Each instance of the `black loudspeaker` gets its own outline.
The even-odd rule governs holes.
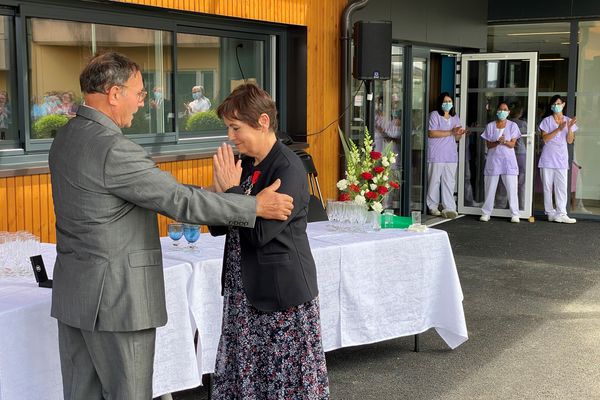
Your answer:
[[[392,34],[392,25],[391,21],[357,21],[354,25],[353,32],[354,46],[353,69],[353,74],[354,78],[360,80],[377,79],[386,80],[391,78],[391,56]]]

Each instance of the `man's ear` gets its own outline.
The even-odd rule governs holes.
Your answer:
[[[119,86],[114,85],[110,88],[107,94],[109,104],[115,106],[113,105],[118,105],[122,90],[123,89]]]

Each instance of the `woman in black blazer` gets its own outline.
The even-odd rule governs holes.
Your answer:
[[[224,311],[222,333],[217,355],[213,399],[286,399],[290,398],[329,399],[328,379],[321,339],[316,271],[306,232],[309,196],[305,169],[297,155],[276,139],[277,115],[275,104],[267,93],[253,84],[244,84],[235,89],[219,107],[217,113],[227,126],[229,138],[245,157],[236,163],[230,145],[221,146],[214,158],[214,184],[217,191],[255,195],[279,179],[281,185],[277,191],[293,196],[295,209],[286,221],[265,220],[258,218],[254,228],[210,227],[212,235],[227,234],[222,275],[222,287],[224,298]]]

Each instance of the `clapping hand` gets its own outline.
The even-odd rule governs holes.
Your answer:
[[[216,192],[223,192],[231,188],[240,184],[241,174],[242,173],[241,160],[235,161],[235,159],[232,148],[229,144],[224,143],[217,149],[217,153],[213,157],[213,180]]]
[[[567,123],[564,119],[558,126],[559,131],[564,129],[567,124]]]
[[[452,133],[456,138],[460,139],[460,138],[466,131],[465,129],[460,126],[457,126],[452,129]]]
[[[570,119],[567,124],[569,131],[572,127],[572,126],[576,124],[576,117],[574,117]]]

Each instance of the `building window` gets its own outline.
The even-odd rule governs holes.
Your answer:
[[[286,93],[286,80],[276,78],[277,47],[287,39],[287,29],[254,22],[230,21],[225,18],[200,17],[195,14],[181,14],[165,16],[164,12],[150,9],[141,13],[138,6],[112,4],[108,6],[87,3],[76,6],[64,6],[64,2],[51,0],[43,7],[17,1],[18,15],[10,7],[0,8],[0,153],[0,167],[45,162],[53,139],[60,128],[74,117],[83,100],[79,84],[79,75],[92,56],[101,52],[118,51],[140,64],[145,88],[148,93],[143,106],[134,115],[131,127],[121,129],[123,133],[155,155],[185,152],[200,153],[211,151],[227,137],[225,127],[216,115],[216,108],[235,87],[244,82],[254,82],[273,94],[276,86],[285,82],[280,93]],[[280,115],[286,116],[285,100],[280,108]],[[284,117],[279,124],[285,130],[287,121]]]
[[[122,129],[128,135],[149,134],[155,135],[174,131],[174,114],[170,103],[172,65],[171,56],[171,34],[163,31],[98,24],[35,18],[29,18],[28,23],[29,65],[30,75],[30,136],[32,140],[53,138],[58,128],[74,117],[77,109],[82,104],[82,95],[79,88],[79,74],[91,56],[99,52],[110,51],[117,51],[126,55],[138,63],[142,69],[145,86],[152,89],[151,97],[135,115],[131,127]]]
[[[178,126],[181,138],[192,138],[225,133],[225,127],[216,114],[216,108],[234,88],[245,82],[253,82],[264,88],[264,41],[183,33],[177,33],[177,51],[176,98]]]
[[[15,73],[14,58],[14,33],[13,18],[8,16],[0,16],[0,149],[12,149],[20,147],[18,133],[18,122],[16,105],[18,104],[16,86],[17,78]]]

